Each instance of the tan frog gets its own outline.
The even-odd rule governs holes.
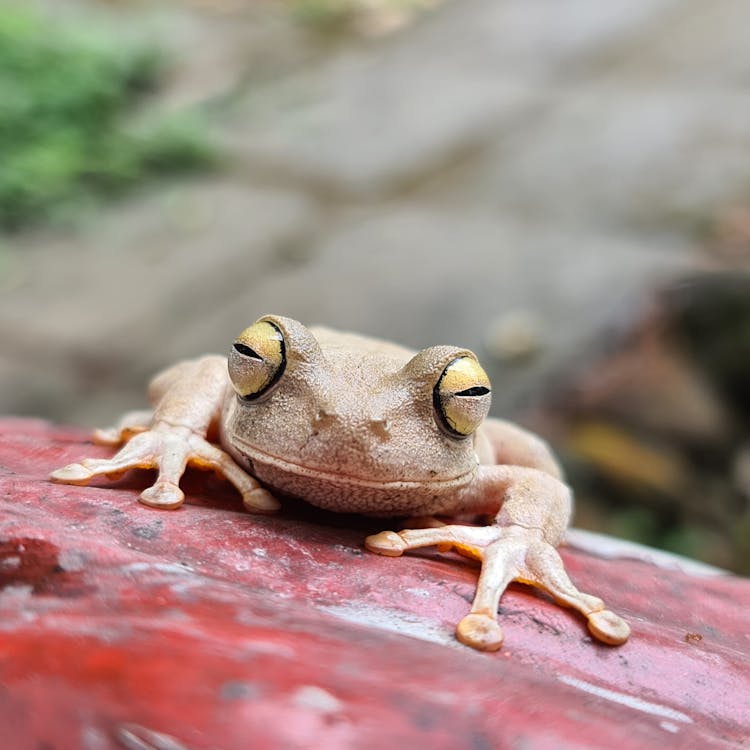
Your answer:
[[[240,334],[227,359],[216,355],[179,363],[156,376],[148,391],[155,410],[126,414],[115,428],[96,432],[99,443],[125,444],[111,460],[84,459],[52,473],[52,480],[83,485],[96,475],[114,476],[133,468],[158,468],[157,481],[139,496],[145,505],[176,509],[185,498],[178,484],[187,464],[217,470],[237,487],[249,512],[268,513],[280,508],[276,495],[290,495],[331,511],[414,518],[421,528],[383,532],[365,539],[369,551],[396,557],[408,550],[433,544],[481,560],[481,571],[472,610],[457,626],[457,639],[479,650],[497,650],[504,639],[496,618],[500,596],[512,580],[546,589],[556,600],[585,614],[591,634],[613,646],[627,641],[630,627],[598,598],[578,591],[572,584],[555,548],[561,543],[571,515],[571,493],[544,441],[510,423],[487,417],[491,397],[489,380],[472,352],[455,347],[435,346],[416,353],[394,344],[322,328],[309,329],[293,320],[268,314]],[[495,518],[488,526],[442,525],[429,520],[433,515],[486,514]]]

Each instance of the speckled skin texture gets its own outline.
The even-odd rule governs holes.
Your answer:
[[[480,650],[497,650],[504,640],[496,616],[500,596],[512,579],[531,583],[549,591],[557,601],[580,610],[588,619],[589,629],[599,639],[614,646],[627,640],[630,628],[598,598],[579,592],[572,584],[555,549],[561,542],[571,514],[571,492],[562,480],[559,467],[543,441],[509,422],[488,418],[470,434],[455,434],[443,410],[458,410],[457,425],[477,423],[489,405],[489,395],[477,389],[445,394],[440,388],[449,366],[464,356],[479,385],[487,378],[468,350],[444,345],[415,352],[393,344],[321,328],[310,329],[289,318],[266,316],[240,336],[231,353],[229,375],[224,357],[212,356],[177,364],[157,376],[148,389],[155,411],[126,414],[115,428],[95,433],[100,442],[126,445],[110,460],[85,459],[52,473],[53,480],[81,485],[97,475],[116,475],[136,466],[158,468],[157,482],[141,494],[142,503],[172,509],[185,499],[178,484],[187,463],[216,470],[236,485],[251,512],[271,512],[279,508],[278,496],[291,495],[328,510],[383,516],[421,517],[420,528],[369,536],[365,546],[375,553],[396,556],[416,547],[441,545],[482,561],[482,569],[471,613],[458,624],[457,638]],[[446,525],[423,517],[469,513],[495,516],[490,526]]]

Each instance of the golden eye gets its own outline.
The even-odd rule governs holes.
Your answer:
[[[244,399],[253,400],[267,392],[279,379],[283,373],[286,363],[285,343],[282,333],[278,327],[269,321],[260,320],[243,331],[234,343],[228,359],[228,367],[230,379],[237,394]]]
[[[491,397],[490,380],[476,359],[467,355],[455,359],[447,365],[433,390],[433,401],[440,422],[449,434],[458,437],[467,437],[476,430],[489,411]]]

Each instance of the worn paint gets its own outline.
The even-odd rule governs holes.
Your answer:
[[[566,565],[580,585],[600,591],[634,625],[631,641],[615,650],[592,643],[582,619],[523,586],[512,586],[502,601],[507,648],[483,655],[455,644],[452,630],[473,595],[478,565],[461,557],[430,552],[391,560],[362,552],[361,539],[378,528],[377,522],[338,518],[289,506],[277,517],[253,517],[244,512],[231,488],[207,475],[190,475],[185,484],[189,505],[178,511],[155,511],[135,502],[143,480],[126,477],[115,486],[55,487],[43,480],[50,469],[81,454],[83,433],[29,420],[0,420],[0,582],[0,732],[4,747],[21,750],[50,746],[57,748],[207,750],[214,749],[426,747],[436,750],[503,747],[550,748],[725,748],[750,746],[750,581],[729,576],[704,576],[635,559],[611,559],[563,548]]]

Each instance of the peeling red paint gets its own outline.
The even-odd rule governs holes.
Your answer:
[[[441,748],[724,748],[750,746],[750,581],[734,577],[697,577],[633,560],[604,560],[573,550],[562,551],[569,571],[583,589],[599,591],[634,627],[630,642],[614,649],[591,642],[583,619],[524,587],[512,586],[500,604],[507,645],[496,654],[479,654],[454,642],[453,629],[467,609],[477,575],[475,564],[455,556],[427,553],[391,559],[363,553],[362,538],[384,524],[288,508],[273,518],[247,515],[230,487],[207,475],[191,475],[186,484],[189,505],[178,511],[155,511],[136,503],[139,476],[86,488],[48,484],[47,472],[82,455],[105,454],[107,450],[85,444],[83,433],[37,421],[0,419],[0,733],[3,748],[211,750],[258,748],[377,748],[398,746]]]

